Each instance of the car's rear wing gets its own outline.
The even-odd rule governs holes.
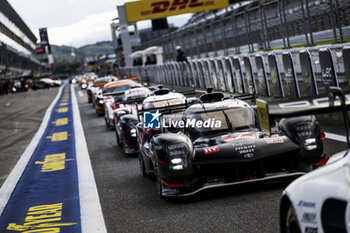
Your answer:
[[[124,104],[122,105],[129,104],[141,104],[146,97],[141,97],[143,98],[139,98],[130,100],[124,100],[116,102],[116,104],[120,104],[118,105]]]
[[[139,77],[135,76],[136,77],[122,78],[117,79],[119,80],[139,80]]]
[[[146,109],[138,110],[138,115],[139,121],[141,121],[140,116],[141,116],[146,112],[155,112],[160,111],[158,112],[163,114],[172,113],[184,111],[186,110],[188,106],[187,103],[183,103],[183,104],[174,105],[161,107],[151,108]]]
[[[242,94],[234,96],[233,97],[233,98],[241,100],[255,100],[256,98],[257,97],[253,94]]]
[[[185,95],[183,96],[190,97],[194,97],[196,95],[196,91],[194,90],[189,90],[185,91],[178,91],[176,92]]]
[[[103,93],[103,96],[111,96],[120,95],[124,94],[125,91],[121,91],[117,92],[105,93]]]
[[[259,124],[264,133],[270,134],[271,130],[270,123],[270,119],[278,119],[286,117],[295,117],[299,116],[320,114],[336,112],[342,112],[344,120],[345,125],[345,129],[347,133],[347,141],[350,148],[349,135],[349,125],[348,110],[350,110],[350,94],[345,95],[340,88],[331,88],[328,95],[320,95],[316,97],[308,97],[300,98],[295,100],[279,101],[274,101],[268,102],[264,100],[260,99],[256,100]]]

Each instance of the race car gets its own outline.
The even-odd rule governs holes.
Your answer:
[[[142,114],[140,117],[140,113],[143,114],[143,112],[150,110],[155,110],[159,111],[160,108],[171,109],[173,113],[177,108],[180,112],[184,110],[187,106],[187,98],[183,94],[175,92],[171,92],[167,89],[161,89],[154,92],[154,95],[147,98],[143,101],[142,105],[142,109],[139,111],[138,122],[136,127],[137,131],[137,142],[139,149],[139,156],[140,164],[145,168],[141,170],[143,174],[149,173],[150,169],[151,170],[149,162],[149,155],[148,150],[149,152],[150,141],[153,136],[154,135],[160,132],[159,129],[155,129],[151,128],[150,129],[143,127],[146,125],[142,122],[144,117]],[[142,157],[148,157],[146,158]]]
[[[136,129],[135,127],[138,122],[137,111],[141,109],[143,100],[153,93],[147,88],[143,87],[138,88],[134,88],[126,91],[122,101],[115,103],[115,108],[116,108],[113,112],[109,110],[109,125],[113,125],[115,129],[117,144],[122,147],[124,155],[135,154],[137,152]]]
[[[141,102],[152,93],[148,88],[142,87],[135,87],[137,88],[130,89],[126,91],[125,92],[122,100],[118,102],[114,102],[109,104],[110,105],[105,104],[105,115],[106,125],[110,127],[112,129],[116,129],[116,124],[118,124],[118,121],[121,116],[127,114],[136,114],[136,107],[140,105],[140,100]]]
[[[330,157],[326,165],[299,178],[289,185],[283,192],[280,207],[280,229],[282,233],[294,232],[303,233],[343,233],[350,232],[350,227],[349,223],[350,217],[350,160],[349,123],[348,112],[343,109],[349,110],[350,100],[350,96],[347,96],[347,101],[339,91],[337,95],[341,98],[342,104],[337,103],[331,100],[329,105],[328,102],[319,105],[320,99],[323,103],[326,98],[318,98],[318,100],[308,101],[307,109],[311,109],[315,113],[323,113],[337,111],[342,111],[345,121],[347,144],[348,150],[339,152]],[[301,109],[299,113],[304,112]]]
[[[115,77],[111,76],[105,76],[107,77],[103,77],[96,79],[93,83],[93,84],[88,86],[87,91],[88,102],[91,103],[93,102],[95,106],[95,96],[100,93],[104,85],[110,82],[117,80]]]
[[[180,108],[186,104],[185,100],[176,101],[176,105],[172,106],[166,104],[161,108],[155,103],[139,112],[144,115],[153,112],[152,120],[162,114],[163,122],[155,124],[161,128],[146,128],[148,121],[138,125],[139,157],[141,173],[145,175],[152,173],[156,176],[157,193],[162,197],[177,197],[191,195],[205,189],[245,183],[297,177],[312,170],[314,164],[320,162],[324,157],[322,132],[319,127],[318,122],[313,115],[299,117],[276,119],[270,120],[275,124],[269,129],[270,133],[261,130],[256,118],[256,112],[252,106],[241,100],[233,98],[224,98],[223,93],[208,93],[200,97],[201,102],[188,107],[182,114]],[[263,115],[262,109],[258,108],[259,115]],[[181,114],[174,115],[177,109]]]
[[[131,89],[130,93],[126,93],[122,102],[118,103],[119,107],[115,112],[114,120],[115,124],[117,144],[122,147],[124,155],[128,155],[138,153],[138,149],[136,137],[136,126],[139,122],[139,120],[136,113],[144,107],[144,109],[161,99],[164,102],[167,98],[169,101],[173,101],[177,98],[184,98],[186,99],[185,95],[190,96],[186,101],[190,104],[196,101],[196,97],[190,97],[196,93],[193,91],[186,91],[181,94],[181,93],[170,92],[168,89],[164,89],[161,85],[159,86],[155,86],[148,88],[154,91],[153,96],[146,99],[144,99],[152,93],[149,89],[146,93],[140,88],[139,90]]]
[[[105,105],[110,103],[114,104],[115,101],[117,101],[121,100],[125,91],[131,88],[140,87],[141,85],[131,80],[119,80],[111,82],[110,82],[104,85],[99,91],[95,92],[94,102],[95,104],[96,110],[96,114],[100,116],[105,115]]]

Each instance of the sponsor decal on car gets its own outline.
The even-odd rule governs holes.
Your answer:
[[[285,143],[284,142],[284,140],[283,139],[279,137],[274,137],[276,138],[269,138],[265,139],[266,143],[271,144]]]
[[[213,146],[211,147],[203,148],[204,153],[207,154],[208,154],[220,151],[218,147],[219,146]]]
[[[318,228],[314,227],[305,227],[305,233],[318,233]]]
[[[300,200],[298,204],[298,206],[303,207],[310,208],[314,208],[316,207],[316,203],[312,202],[311,202]]]
[[[250,133],[239,133],[237,134],[237,133],[235,134],[226,136],[222,136],[222,139],[226,142],[232,141],[240,139],[250,139],[254,136]]]
[[[302,222],[312,223],[316,223],[316,213],[312,213],[307,212],[303,213],[302,220]]]

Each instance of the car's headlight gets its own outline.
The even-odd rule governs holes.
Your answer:
[[[308,138],[310,139],[306,139],[304,143],[305,147],[306,150],[310,151],[316,149],[317,149],[316,139],[314,138]]]
[[[299,126],[296,126],[295,129],[296,130],[296,134],[299,138],[303,138],[308,137],[312,135],[312,131],[313,129],[312,125],[303,125]]]
[[[136,129],[131,129],[130,132],[132,137],[136,137]]]
[[[170,165],[169,167],[174,170],[182,170],[186,168],[187,166],[187,162],[186,158],[187,150],[186,144],[182,143],[181,144],[169,145],[166,146],[165,149],[170,158]]]
[[[180,164],[184,161],[180,158],[174,158],[176,159],[171,159],[171,163],[174,164]]]
[[[169,154],[171,157],[180,155],[184,155],[187,153],[183,150],[171,150],[170,149]]]
[[[177,165],[172,167],[174,171],[175,170],[183,170],[184,168],[184,166],[182,165]]]

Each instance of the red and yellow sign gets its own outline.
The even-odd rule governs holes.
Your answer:
[[[128,22],[133,22],[145,20],[150,19],[161,18],[169,16],[182,14],[187,13],[191,13],[222,8],[225,8],[229,6],[229,0],[142,0],[140,1],[130,2],[125,4],[125,8]]]

